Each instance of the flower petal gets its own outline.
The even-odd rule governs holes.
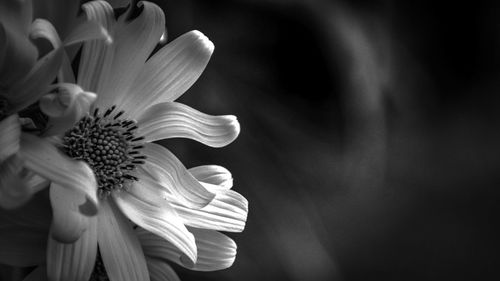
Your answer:
[[[103,201],[101,207],[100,214],[98,217],[98,238],[99,250],[110,281],[138,281],[149,280],[149,275],[146,262],[145,257],[138,239],[135,234],[128,220],[115,207],[111,205],[110,201]]]
[[[69,189],[53,182],[50,187],[50,196],[53,212],[53,220],[51,228],[51,233],[53,238],[62,243],[71,243],[79,239],[84,231],[88,228],[90,223],[89,218],[82,213],[81,206],[85,204],[85,199],[82,194]]]
[[[60,243],[49,236],[47,250],[47,273],[50,280],[54,281],[58,280],[63,281],[67,280],[82,281],[88,281],[93,270],[97,252],[97,218],[89,218],[88,228],[82,234],[80,238],[73,243],[69,244]]]
[[[0,121],[0,162],[4,161],[7,158],[14,154],[18,151],[20,147],[19,143],[21,131],[21,128],[18,116],[15,114],[9,116],[3,120]]]
[[[44,133],[44,136],[48,136],[61,134],[70,128],[79,120],[88,113],[91,105],[96,99],[97,96],[93,93],[83,91],[78,85],[67,83],[61,83],[54,86],[54,92],[51,93],[44,96],[40,99],[40,108],[49,118],[48,127]]]
[[[138,2],[143,8],[137,17],[131,20],[128,17],[129,13],[123,14],[118,20],[114,29],[113,38],[114,53],[112,64],[106,79],[100,80],[100,85],[98,88],[98,99],[96,103],[103,108],[107,108],[122,101],[122,94],[125,94],[134,82],[134,79],[141,70],[145,62],[159,41],[162,34],[165,28],[165,20],[163,12],[156,4],[149,2]],[[138,9],[132,3],[128,9]],[[86,59],[82,55],[82,60]]]
[[[48,85],[55,79],[63,58],[63,50],[59,48],[50,52],[38,61],[24,79],[20,80],[12,86],[11,93],[9,99],[13,108],[13,113],[33,103],[46,93]]]
[[[106,79],[113,59],[114,49],[114,44],[108,44],[102,40],[92,40],[90,41],[86,41],[83,45],[79,67],[77,83],[85,90],[93,92],[97,92],[99,84]],[[97,22],[104,28],[107,30],[109,35],[113,36],[115,21],[113,9],[106,1],[93,1],[83,4],[82,8],[86,15],[88,20]]]
[[[64,39],[63,44],[64,46],[68,46],[77,43],[79,43],[90,40],[104,40],[104,44],[111,44],[113,40],[111,36],[105,28],[101,24],[96,21],[88,20],[82,22],[72,29],[71,33]]]
[[[186,105],[174,102],[166,102],[153,105],[146,110],[138,119],[139,134],[144,135],[147,141],[151,142],[162,139],[179,137],[192,139],[212,147],[222,147],[227,145],[236,139],[240,131],[240,126],[235,116],[231,115],[217,116],[208,115],[198,111]]]
[[[69,158],[64,155],[53,145],[47,140],[28,134],[21,134],[21,147],[20,154],[26,160],[25,167],[31,170],[61,186],[85,195],[86,200],[86,204],[81,206],[80,211],[87,215],[95,215],[97,212],[97,183],[92,170],[87,164],[82,161],[76,161]]]
[[[196,261],[196,248],[193,236],[186,228],[174,210],[163,197],[163,193],[154,182],[146,178],[142,178],[126,191],[115,195],[115,201],[122,212],[135,223],[145,229],[169,241],[183,253],[192,261]]]
[[[236,254],[236,244],[232,239],[216,231],[201,229],[190,228],[195,237],[198,253],[198,259],[196,263],[192,263],[188,260],[184,259],[178,249],[168,242],[153,234],[138,228],[136,231],[143,247],[145,253],[148,257],[153,258],[172,261],[184,267],[195,270],[202,271],[211,271],[224,269],[229,267],[233,264]]]
[[[171,101],[176,99],[192,86],[199,77],[205,68],[214,50],[214,44],[204,35],[198,31],[192,31],[182,35],[162,48],[148,60],[140,73],[135,80],[132,87],[123,101],[123,108],[130,112],[130,116],[136,116],[150,105],[162,102]]]
[[[150,272],[151,281],[180,281],[180,278],[178,276],[169,264],[163,261],[156,259],[152,258],[148,258],[146,257],[149,272]]]
[[[48,233],[48,231],[43,229],[37,228],[17,226],[12,226],[8,227],[2,226],[0,229],[0,248],[2,249],[0,252],[0,264],[4,264],[12,266],[22,267],[29,266],[34,266],[45,262],[46,244]]]
[[[152,143],[145,143],[142,152],[147,158],[143,168],[148,173],[162,185],[176,195],[187,207],[200,208],[205,206],[215,197],[214,193],[209,191],[198,182],[187,170],[184,166],[169,150],[162,146]]]
[[[33,1],[34,14],[34,18],[42,18],[46,19],[54,24],[61,38],[65,38],[68,33],[74,26],[75,21],[76,21],[80,6],[80,0],[45,0],[43,1]]]
[[[32,24],[30,33],[30,37],[32,40],[35,39],[43,38],[49,41],[50,43],[54,48],[54,49],[58,48],[62,46],[61,40],[54,26],[48,21],[44,19],[35,19]]]
[[[223,189],[228,189],[232,188],[233,184],[233,180],[232,175],[229,170],[221,166],[215,165],[202,165],[204,166],[199,166],[188,169],[188,170],[197,180],[208,184],[215,185]]]
[[[248,212],[248,201],[240,194],[232,190],[218,190],[215,197],[210,203],[210,204],[201,209],[195,209],[189,208],[177,202],[172,194],[166,194],[167,198],[186,225],[193,227],[232,232],[241,232],[245,228]]]

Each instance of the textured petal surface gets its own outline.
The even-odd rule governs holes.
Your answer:
[[[50,187],[50,197],[53,213],[53,220],[51,228],[51,235],[56,240],[63,243],[71,243],[79,239],[82,234],[89,226],[89,218],[82,213],[81,206],[84,205],[86,200],[83,194],[67,188],[53,182]]]
[[[145,143],[142,153],[147,157],[144,169],[163,186],[177,196],[180,201],[187,206],[195,208],[200,208],[206,206],[215,197],[214,193],[209,191],[202,185],[191,175],[180,161],[169,150],[162,146],[152,143]]]
[[[154,182],[146,178],[142,178],[131,187],[128,192],[122,192],[116,195],[115,200],[121,211],[130,219],[135,223],[145,229],[169,241],[192,261],[196,261],[196,247],[193,236],[186,228],[174,210],[163,197],[163,193]]]
[[[108,44],[102,40],[92,40],[84,43],[82,50],[77,81],[82,88],[87,91],[96,92],[101,81],[107,79],[107,75],[113,59],[114,44]],[[113,38],[113,32],[115,24],[114,12],[111,6],[106,1],[91,1],[81,6],[86,15],[88,20],[94,21],[98,23],[107,30],[109,35]]]
[[[174,102],[165,102],[151,106],[138,118],[139,134],[145,136],[147,141],[153,141],[170,138],[187,138],[192,139],[212,147],[222,147],[227,145],[236,139],[240,131],[240,126],[235,116],[231,115],[213,116],[200,112],[186,105]]]
[[[148,266],[148,269],[150,273],[151,281],[180,281],[180,279],[173,269],[169,264],[164,261],[158,259],[152,258],[147,258],[149,257],[146,258]]]
[[[90,167],[82,161],[76,161],[69,158],[64,155],[52,144],[48,141],[28,134],[22,134],[21,139],[21,145],[23,148],[20,152],[21,156],[26,160],[25,167],[54,182],[64,187],[85,195],[86,200],[85,211],[87,215],[93,215],[97,213],[97,205],[98,205],[96,188],[97,184],[94,174]]]
[[[149,59],[135,80],[132,87],[123,101],[123,108],[130,112],[130,116],[136,116],[150,105],[163,102],[175,100],[191,87],[203,72],[214,50],[214,44],[204,35],[198,31],[191,31],[179,37],[162,48]]]
[[[153,234],[147,232],[139,228],[135,231],[137,232],[145,253],[148,257],[165,260],[169,260],[187,268],[200,271],[211,271],[224,269],[230,267],[234,261],[236,254],[236,244],[232,239],[216,231],[190,228],[190,229],[195,236],[198,253],[198,260],[194,263],[184,259],[179,251],[168,242]]]
[[[248,212],[248,202],[243,196],[236,192],[231,190],[221,190],[217,192],[215,197],[210,204],[201,209],[193,209],[179,204],[171,194],[167,194],[167,198],[176,211],[183,220],[185,225],[200,228],[232,232],[241,232],[245,228]]]
[[[127,93],[135,78],[141,70],[144,64],[159,41],[165,29],[165,21],[163,11],[156,4],[149,2],[138,2],[142,9],[139,15],[131,20],[127,18],[131,9],[138,9],[131,4],[129,10],[119,18],[113,30],[113,57],[109,72],[100,82],[96,92],[98,95],[97,105],[106,108],[121,102],[123,95]],[[82,60],[86,59],[82,54]]]
[[[0,162],[4,161],[4,160],[17,152],[19,148],[21,129],[18,116],[16,115],[12,115],[0,121]]]
[[[30,199],[34,192],[24,179],[21,173],[23,170],[23,162],[16,153],[4,161],[0,163],[0,207],[8,209],[16,208],[24,204]]]
[[[135,234],[130,223],[116,207],[111,205],[109,201],[103,201],[100,209],[100,213],[98,217],[98,241],[100,253],[110,281],[140,281],[149,280],[149,275],[146,262],[145,257],[138,239]]]
[[[223,189],[228,189],[232,188],[233,184],[233,180],[232,175],[229,170],[221,166],[215,165],[202,165],[204,166],[199,166],[188,169],[188,170],[198,181],[209,184],[217,186]]]
[[[53,239],[49,235],[47,250],[47,274],[52,281],[63,281],[67,280],[82,281],[86,281],[89,279],[93,269],[97,253],[97,218],[89,218],[89,222],[88,227],[78,240],[70,244],[63,244]]]

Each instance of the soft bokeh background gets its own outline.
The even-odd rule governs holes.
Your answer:
[[[499,210],[500,156],[500,4],[493,1],[441,4],[431,1],[226,0],[155,0],[166,12],[169,41],[187,31],[198,28],[216,44],[215,52],[204,74],[180,101],[210,114],[235,114],[243,127],[240,137],[228,147],[215,149],[187,140],[163,141],[188,167],[204,164],[220,164],[232,171],[236,189],[250,201],[250,212],[244,233],[229,234],[238,243],[238,257],[230,269],[217,272],[194,272],[175,267],[182,280],[289,280],[304,281],[340,280],[498,280],[500,261],[497,224]]]
[[[500,82],[500,5],[490,1],[448,5],[427,1],[218,0],[200,0],[178,1],[157,1],[166,11],[169,41],[190,29],[200,29],[216,44],[216,50],[203,76],[181,101],[211,114],[236,114],[243,129],[238,140],[226,148],[212,149],[184,140],[165,142],[189,166],[218,163],[231,170],[235,179],[235,189],[246,196],[250,203],[250,213],[244,233],[231,235],[239,245],[238,258],[231,269],[215,273],[196,273],[177,269],[184,280],[482,280],[499,278],[499,249],[497,221],[500,175]]]

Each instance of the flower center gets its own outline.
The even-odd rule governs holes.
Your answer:
[[[140,153],[144,136],[137,137],[133,134],[138,130],[135,121],[119,118],[123,115],[124,111],[114,112],[117,107],[113,106],[100,115],[99,109],[95,109],[94,114],[86,116],[76,123],[73,128],[66,132],[63,139],[63,149],[67,155],[74,159],[86,161],[93,170],[96,176],[98,187],[98,193],[101,199],[103,199],[110,195],[113,191],[128,188],[130,182],[139,180],[135,176],[131,175],[131,171],[135,170],[137,165],[143,164],[146,157]]]

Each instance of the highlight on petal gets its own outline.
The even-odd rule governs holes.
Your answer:
[[[97,93],[99,93],[97,103],[104,108],[121,103],[122,95],[128,91],[147,59],[158,43],[161,36],[165,29],[165,18],[162,9],[153,3],[144,1],[137,4],[142,8],[136,18],[130,18],[132,10],[140,10],[133,6],[137,2],[132,2],[128,11],[119,17],[113,31],[113,59],[106,79],[101,79],[99,84]],[[86,59],[82,55],[82,60]]]
[[[154,181],[144,178],[140,178],[139,182],[136,182],[128,191],[117,194],[114,198],[119,208],[128,218],[141,227],[169,241],[182,253],[191,261],[196,261],[196,248],[193,236],[186,228],[181,220],[173,209],[164,198],[164,194]]]
[[[103,40],[105,44],[110,44],[114,41],[111,36],[106,29],[106,28],[96,21],[88,20],[80,22],[80,24],[73,28],[70,34],[64,39],[63,44],[65,46],[73,45],[72,44],[84,42],[90,40]]]
[[[90,222],[88,217],[82,213],[81,208],[86,203],[83,194],[79,193],[55,183],[52,183],[50,187],[50,197],[53,213],[53,219],[51,229],[51,236],[56,240],[62,243],[72,243],[80,238],[82,234],[89,226]]]
[[[229,170],[221,166],[215,165],[202,165],[204,166],[199,166],[188,169],[188,170],[198,181],[209,184],[217,186],[223,189],[231,189],[233,185],[233,180],[232,175]]]
[[[152,143],[145,143],[142,152],[147,158],[143,168],[149,174],[163,186],[174,194],[178,196],[178,200],[181,200],[187,207],[199,208],[203,207],[210,203],[215,196],[215,193],[209,191],[204,187],[191,175],[180,161],[169,150],[162,146]]]
[[[163,102],[173,101],[179,97],[192,86],[203,72],[214,50],[214,45],[205,35],[200,32],[195,30],[182,35],[163,47],[148,60],[134,82],[132,87],[123,101],[123,108],[130,110],[130,116],[135,116],[139,114],[150,105]]]
[[[113,204],[111,200],[106,200],[102,203],[98,220],[98,240],[99,250],[107,273],[110,280],[131,281],[137,281],[150,280],[146,262],[144,254],[138,239],[135,234],[130,223]]]
[[[192,139],[212,147],[222,147],[227,145],[236,139],[240,131],[240,126],[235,116],[231,115],[215,116],[208,115],[198,111],[186,105],[174,102],[166,102],[153,105],[146,110],[138,119],[139,134],[144,135],[147,141],[151,142],[156,140],[179,137]]]
[[[224,269],[230,267],[234,262],[236,255],[236,244],[232,239],[223,234],[216,231],[201,229],[189,228],[194,235],[198,252],[198,260],[194,263],[184,258],[177,248],[161,238],[140,228],[136,228],[136,232],[141,242],[145,254],[150,258],[159,259],[165,261],[172,261],[186,268],[199,271],[212,271]]]
[[[76,161],[65,156],[52,144],[47,140],[28,134],[21,134],[21,146],[23,149],[19,151],[21,155],[25,160],[25,167],[50,180],[54,183],[80,194],[85,195],[85,204],[80,206],[80,212],[86,215],[91,216],[96,214],[98,202],[97,195],[97,183],[92,170],[87,164],[82,161]]]
[[[25,78],[13,85],[10,91],[10,95],[8,98],[13,108],[13,113],[33,103],[46,93],[50,83],[52,83],[56,76],[63,59],[63,50],[59,48],[50,52],[38,61],[27,75]]]
[[[40,109],[49,117],[48,128],[44,133],[45,136],[60,134],[72,127],[75,123],[88,113],[91,105],[96,99],[96,94],[84,91],[78,85],[67,83],[61,83],[53,86],[54,91],[40,99]]]
[[[113,58],[114,50],[114,44],[108,44],[103,40],[89,40],[84,43],[82,50],[78,73],[78,84],[84,89],[93,92],[98,92],[99,84],[107,79]],[[115,21],[113,9],[106,1],[91,1],[82,5],[82,8],[86,15],[89,21],[94,21],[98,23],[107,30],[108,34],[112,37],[114,36],[114,31]]]
[[[19,267],[34,266],[45,262],[46,244],[48,233],[48,231],[43,229],[23,226],[0,226],[0,264],[4,264]]]
[[[82,234],[80,238],[73,243],[69,244],[60,243],[49,236],[47,250],[47,274],[50,280],[55,281],[64,281],[68,280],[81,281],[88,281],[92,273],[97,254],[97,218],[89,218],[88,228]]]
[[[19,119],[16,113],[0,121],[0,163],[18,151],[20,147],[19,143],[20,143],[21,128]]]
[[[56,49],[62,46],[61,40],[54,26],[48,21],[44,19],[35,19],[32,24],[30,33],[30,37],[32,40],[42,38],[48,40],[52,46]]]
[[[146,257],[149,273],[150,273],[151,281],[180,281],[180,279],[173,269],[169,264],[164,261],[158,259]]]
[[[248,201],[240,194],[232,190],[218,190],[215,188],[211,191],[217,191],[215,198],[210,203],[210,204],[201,209],[193,209],[179,204],[171,194],[166,194],[167,198],[176,211],[183,220],[184,224],[192,227],[208,229],[231,232],[241,232],[245,228],[248,212]],[[208,189],[211,186],[207,185]]]

